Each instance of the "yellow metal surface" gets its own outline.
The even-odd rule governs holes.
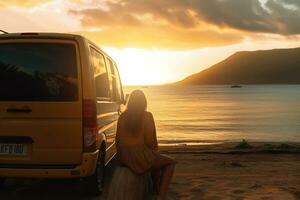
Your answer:
[[[74,178],[85,177],[91,175],[95,170],[98,154],[98,150],[97,152],[89,153],[83,153],[82,160],[82,164],[75,167],[76,168],[68,169],[22,169],[4,168],[0,168],[0,177],[11,177],[38,178]],[[71,171],[78,171],[81,173],[74,175],[72,175]]]

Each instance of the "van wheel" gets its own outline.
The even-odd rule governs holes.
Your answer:
[[[3,188],[3,187],[5,183],[6,178],[0,178],[0,189]]]
[[[98,160],[94,174],[93,174],[90,176],[85,178],[84,181],[84,187],[86,194],[94,196],[100,195],[103,191],[104,187],[104,183],[105,167],[105,155],[104,150],[101,150],[99,153]]]

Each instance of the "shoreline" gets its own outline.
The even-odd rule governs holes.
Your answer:
[[[221,143],[238,143],[244,140],[250,143],[299,143],[300,145],[300,140],[293,141],[289,140],[269,140],[251,139],[246,139],[242,138],[240,139],[236,139],[218,140],[211,140],[187,139],[158,139],[158,143],[163,145],[168,144],[182,144],[187,143],[185,144],[192,143],[208,144]]]
[[[171,154],[182,153],[196,153],[194,154],[201,153],[229,154],[248,153],[300,153],[300,142],[252,142],[243,141],[239,142],[214,142],[188,143],[182,143],[174,144],[176,143],[163,144],[159,143],[159,151],[163,153]]]

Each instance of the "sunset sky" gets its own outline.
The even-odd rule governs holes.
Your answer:
[[[176,81],[182,79],[190,74],[198,72],[222,60],[237,51],[248,50],[300,47],[300,0],[294,0],[51,0],[0,0],[0,28],[9,32],[64,32],[80,34],[86,36],[108,52],[115,60],[119,67],[123,83],[127,85],[137,85],[158,84]]]

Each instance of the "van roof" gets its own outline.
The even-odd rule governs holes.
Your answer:
[[[0,40],[13,39],[63,39],[76,40],[76,39],[80,40],[80,39],[88,41],[91,45],[92,44],[98,48],[108,57],[116,64],[114,60],[108,55],[97,45],[96,44],[85,37],[77,34],[61,33],[34,32],[25,32],[21,33],[8,33],[0,34]]]
[[[0,34],[0,39],[13,39],[30,38],[45,38],[62,39],[67,39],[84,38],[84,37],[75,34],[59,33],[48,33],[30,32],[25,32],[23,33],[14,33]]]

